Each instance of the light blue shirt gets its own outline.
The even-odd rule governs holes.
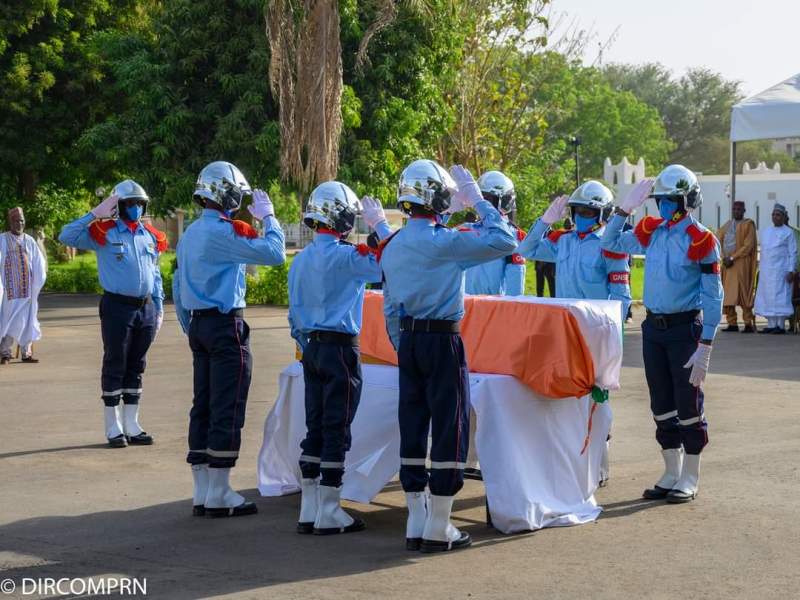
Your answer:
[[[511,254],[516,248],[516,239],[509,226],[502,219],[499,212],[487,201],[479,201],[475,207],[482,219],[485,232],[480,236],[470,232],[462,232],[439,225],[428,219],[411,218],[405,227],[399,230],[383,249],[381,264],[384,275],[384,308],[388,333],[396,350],[400,346],[400,319],[407,316],[417,319],[430,319],[460,321],[464,314],[464,271],[471,267]]]
[[[465,273],[465,290],[467,294],[498,295],[516,296],[524,294],[525,276],[526,268],[522,257],[515,255],[493,260],[470,268]],[[478,235],[483,235],[485,228],[482,222],[476,223],[466,223],[459,228],[466,232],[471,231]],[[509,223],[510,230],[519,238],[519,231],[513,224]],[[504,221],[508,222],[504,216]]]
[[[289,292],[289,310],[288,317],[292,336],[304,350],[310,332],[318,330],[358,335],[361,329],[365,284],[380,282],[382,277],[380,267],[374,253],[362,255],[355,246],[340,241],[336,235],[316,233],[311,244],[295,257],[290,268],[288,280]]]
[[[575,230],[562,234],[554,243],[547,236],[549,226],[539,219],[524,240],[519,245],[518,252],[529,259],[556,263],[556,295],[560,298],[618,300],[622,302],[622,316],[624,320],[631,302],[628,257],[611,257],[604,254],[601,244],[604,228],[598,229],[581,237]]]
[[[720,246],[716,238],[713,250],[698,262],[690,259],[686,253],[692,241],[686,230],[689,225],[693,224],[704,232],[708,230],[696,221],[691,214],[670,228],[664,221],[653,232],[647,247],[641,245],[633,230],[621,232],[626,218],[618,214],[610,221],[602,240],[602,247],[610,251],[645,255],[644,302],[647,309],[655,313],[668,314],[700,309],[704,312],[702,338],[712,340],[721,318],[723,290],[719,273],[702,273],[700,264],[717,264],[720,259]]]
[[[204,208],[200,217],[189,226],[181,238],[177,250],[178,267],[173,277],[173,297],[178,318],[184,331],[188,331],[190,311],[215,308],[224,313],[246,306],[246,265],[279,265],[285,261],[284,234],[274,216],[264,220],[264,236],[252,239],[237,234],[231,222],[219,211]]]
[[[159,257],[154,236],[139,222],[134,234],[125,222],[117,219],[114,226],[105,232],[105,244],[101,245],[90,235],[89,227],[97,218],[90,213],[64,226],[59,236],[59,241],[65,245],[83,250],[93,250],[96,254],[100,286],[107,292],[140,298],[150,295],[157,312],[163,312],[163,298],[162,279],[159,266]]]

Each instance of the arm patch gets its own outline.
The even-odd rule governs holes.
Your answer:
[[[711,263],[700,263],[701,273],[705,274],[709,274],[720,275],[721,271],[720,264],[719,262],[715,262]]]
[[[610,272],[608,275],[608,282],[612,284],[629,284],[630,274],[624,270],[620,272]]]
[[[505,257],[506,264],[523,265],[525,264],[525,259],[519,254],[516,253]]]

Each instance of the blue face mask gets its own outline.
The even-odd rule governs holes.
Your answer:
[[[575,218],[575,224],[577,232],[582,233],[588,232],[598,221],[598,217],[586,217],[576,214],[574,218]]]
[[[677,202],[665,199],[661,199],[658,204],[659,212],[661,217],[668,221],[672,219],[674,215],[678,208]]]
[[[128,206],[125,210],[127,216],[127,220],[134,222],[138,221],[141,217],[143,213],[143,207],[137,204],[138,205]]]

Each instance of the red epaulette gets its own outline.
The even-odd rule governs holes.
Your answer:
[[[649,244],[653,233],[660,224],[664,222],[665,219],[651,216],[646,216],[638,223],[634,230],[634,233],[639,242],[643,247],[647,247]]]
[[[92,239],[100,246],[105,246],[107,233],[111,229],[116,226],[116,220],[112,219],[106,220],[94,220],[89,226],[89,233]]]
[[[693,223],[687,227],[686,231],[691,239],[691,242],[687,252],[687,255],[690,260],[699,261],[706,257],[716,247],[716,238],[710,230],[702,230]]]
[[[165,233],[159,230],[149,223],[143,223],[145,228],[154,238],[156,242],[156,248],[159,253],[165,252],[168,248],[168,242],[167,237]]]
[[[362,256],[367,256],[371,251],[377,254],[377,250],[378,249],[374,250],[367,245],[368,244],[360,243],[355,246],[355,250]]]
[[[523,241],[527,235],[525,231],[517,227],[516,232],[517,240],[519,241]]]
[[[254,239],[258,237],[258,231],[245,221],[223,218],[221,219],[232,224],[235,234],[240,237],[245,237],[249,239]]]
[[[547,238],[553,243],[557,243],[560,238],[561,237],[566,234],[573,232],[573,230],[563,229],[554,230],[547,234]]]
[[[612,259],[628,259],[629,255],[625,253],[618,253],[603,249],[602,253],[604,257]]]

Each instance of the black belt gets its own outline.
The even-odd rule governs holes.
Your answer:
[[[243,309],[239,308],[233,309],[230,312],[226,313],[221,312],[218,308],[210,308],[206,309],[196,309],[191,311],[191,317],[210,316],[230,316],[235,317],[242,318],[244,313]]]
[[[356,347],[359,346],[359,336],[340,332],[317,330],[309,333],[309,339],[318,342],[352,346]]]
[[[459,333],[460,329],[460,323],[456,321],[429,319],[414,319],[410,317],[405,317],[401,319],[401,331],[439,333]]]
[[[666,314],[658,314],[647,310],[646,320],[650,322],[656,329],[665,330],[677,325],[686,324],[694,322],[699,314],[700,310],[694,310],[676,313]]]
[[[151,302],[151,296],[139,297],[128,296],[105,291],[104,296],[112,300],[125,304],[135,306],[140,308]]]

